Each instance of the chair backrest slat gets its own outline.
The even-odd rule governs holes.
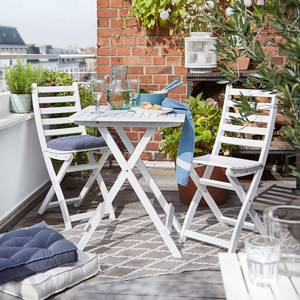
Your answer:
[[[41,87],[37,87],[37,90],[38,94],[45,93],[54,93],[71,92],[75,92],[76,87],[73,85],[69,86],[53,86]]]
[[[259,162],[265,164],[268,154],[273,134],[277,109],[277,94],[273,92],[267,92],[259,90],[233,88],[229,84],[226,88],[225,96],[220,124],[215,143],[212,152],[213,155],[218,155],[223,144],[229,144],[260,149]],[[243,119],[240,114],[238,105],[239,103],[237,98],[242,96],[253,98],[267,98],[268,102],[260,102],[255,105],[256,110],[255,114],[250,115]],[[258,135],[262,139],[251,139],[252,135]],[[242,123],[237,123],[238,120]]]
[[[272,103],[256,103],[256,109],[263,110],[270,110],[272,107]],[[228,101],[228,102],[227,106],[231,107],[235,107],[236,105],[235,101]]]
[[[73,121],[69,116],[70,114],[75,113],[81,110],[78,85],[76,82],[71,86],[38,87],[35,83],[32,86],[32,97],[35,116],[36,125],[42,150],[47,150],[47,138],[66,135],[72,135],[74,134],[79,135],[86,134],[86,131],[84,127],[75,125]],[[52,128],[56,125],[66,125],[66,128]]]
[[[54,97],[54,96],[52,97],[41,97],[39,98],[39,102],[42,104],[61,103],[72,102],[76,102],[76,98],[75,100],[74,96],[58,96]]]
[[[70,128],[54,129],[44,130],[45,136],[58,136],[74,134],[82,134],[82,130],[78,127],[72,127]]]
[[[64,117],[60,118],[43,118],[42,120],[42,124],[45,125],[55,125],[70,124],[70,117]]]
[[[50,114],[59,114],[70,113],[74,113],[78,111],[77,107],[75,106],[64,106],[60,107],[54,107],[40,108],[40,112],[42,115],[45,114],[49,115]]]
[[[225,132],[230,132],[248,134],[257,135],[261,135],[263,136],[267,134],[267,128],[261,127],[254,127],[238,125],[227,124],[223,124],[222,129]]]
[[[270,116],[268,115],[258,115],[255,114],[248,116],[247,119],[248,120],[251,122],[264,123],[268,123],[270,120]],[[239,118],[242,116],[238,113],[231,112],[227,112],[224,114],[224,118],[230,120],[232,120],[232,118]]]
[[[219,140],[222,143],[234,145],[244,146],[257,148],[261,148],[264,146],[264,142],[261,140],[257,140],[242,138],[244,139],[239,138],[223,136],[221,136]]]

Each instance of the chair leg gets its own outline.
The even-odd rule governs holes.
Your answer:
[[[103,159],[103,154],[99,162],[99,166],[98,168],[93,170],[87,181],[81,191],[79,195],[80,200],[74,204],[75,207],[79,207],[84,200],[91,188],[96,179],[104,164],[106,160]],[[95,161],[93,153],[89,152],[87,152],[87,155],[89,162],[94,164],[97,162]]]
[[[64,162],[61,168],[57,174],[56,176],[54,169],[52,173],[51,169],[50,171],[49,168],[53,169],[53,167],[51,159],[48,159],[51,161],[47,163],[45,158],[46,165],[50,179],[52,180],[50,173],[52,174],[54,173],[60,184],[62,180],[63,179],[70,164],[67,163],[67,161]],[[38,211],[38,214],[42,215],[43,214],[44,214],[50,203],[55,193],[53,186],[53,183],[43,201],[43,202]]]
[[[43,215],[48,207],[55,193],[53,186],[51,186],[49,190],[40,207],[38,211],[38,214]]]
[[[72,161],[72,156],[70,156],[70,158],[64,162],[60,170],[56,176],[56,174],[51,160],[49,157],[45,157],[46,166],[51,180],[53,188],[57,197],[62,214],[65,226],[66,229],[70,229],[72,228],[70,216],[68,210],[66,203],[66,201],[61,188],[60,185],[61,181],[63,178]]]
[[[252,202],[255,196],[260,180],[263,171],[259,169],[254,175],[250,186],[247,193],[243,199],[244,200],[241,200],[243,204],[236,222],[232,235],[229,248],[228,247],[228,252],[231,253],[236,251],[237,245],[243,225],[245,221],[247,214],[250,214],[250,210],[252,206]],[[253,219],[254,218],[256,214],[256,212],[254,216],[252,215]],[[258,216],[257,217],[259,220]],[[255,221],[257,220],[256,218]]]
[[[185,231],[189,229],[192,223],[192,221],[196,212],[197,208],[202,197],[202,195],[198,188],[194,195],[189,207],[183,223],[180,234],[180,239],[179,237],[180,242],[185,242],[186,238],[185,235]]]
[[[249,201],[244,201],[244,202],[241,209],[237,219],[236,225],[234,227],[233,232],[231,237],[229,246],[228,251],[228,253],[234,253],[236,250],[239,239],[241,233],[242,227],[243,229],[243,224],[249,211],[250,205],[251,207],[251,202]]]
[[[98,163],[99,167],[93,171],[85,185],[82,190],[79,197],[81,199],[73,206],[78,207],[79,207],[82,202],[85,198],[89,191],[95,181],[97,181],[100,190],[104,198],[108,193],[107,189],[104,181],[100,173],[102,169],[110,154],[110,150],[106,150],[102,155]],[[96,161],[92,152],[88,152],[87,155],[89,162],[94,164],[97,162]],[[109,213],[109,218],[113,220],[115,220],[115,215],[114,210],[112,205],[111,204],[109,211],[106,213]]]
[[[226,174],[229,181],[235,188],[235,191],[238,197],[242,203],[244,203],[243,202],[247,195],[237,178],[230,175],[226,170]],[[248,213],[254,224],[256,228],[260,234],[264,234],[265,233],[265,229],[263,224],[261,220],[255,210],[253,206],[254,205],[251,205]]]
[[[207,190],[205,186],[201,185],[198,181],[199,177],[194,168],[192,168],[191,171],[190,175],[197,188],[196,192],[192,200],[187,213],[185,217],[181,232],[180,233],[180,241],[183,242],[185,241],[185,233],[187,229],[188,231],[190,227],[198,206],[202,197],[203,197],[219,222],[223,222],[221,220],[222,214],[220,210],[215,203],[213,199]],[[203,175],[203,178],[208,178],[212,175],[213,167],[206,167],[205,171]]]

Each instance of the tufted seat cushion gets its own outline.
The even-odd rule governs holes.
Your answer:
[[[46,223],[42,222],[42,223],[34,225],[30,227],[18,229],[0,235],[0,284],[16,279],[26,277],[65,264],[77,261],[77,247],[71,242],[67,240],[60,234],[48,227]]]
[[[97,137],[89,135],[73,135],[75,136],[59,137],[61,138],[51,139],[47,144],[48,148],[57,150],[62,151],[68,151],[81,150],[97,148],[105,147],[107,145],[102,137]]]

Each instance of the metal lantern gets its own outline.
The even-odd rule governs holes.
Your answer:
[[[202,72],[206,72],[210,71],[217,66],[217,57],[215,47],[216,38],[211,36],[213,35],[208,32],[192,32],[190,37],[185,38],[185,67],[190,68],[190,72],[193,73]]]

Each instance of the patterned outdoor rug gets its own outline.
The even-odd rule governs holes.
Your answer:
[[[183,254],[183,259],[173,258],[159,235],[148,215],[139,215],[134,218],[128,219],[119,219],[113,222],[105,219],[94,234],[85,250],[91,252],[99,254],[102,272],[97,275],[97,282],[102,283],[135,279],[137,278],[179,273],[186,271],[191,271],[207,269],[214,269],[218,268],[218,252],[226,250],[217,247],[187,239],[184,245],[178,244]],[[229,238],[231,234],[232,228],[217,223],[211,212],[206,210],[196,216],[193,223],[197,230],[201,228],[203,233],[222,238]],[[83,223],[70,230],[66,231],[62,227],[56,226],[54,227],[61,231],[65,237],[77,243],[82,233]],[[238,210],[233,208],[222,209],[225,216],[233,217],[237,215]],[[242,231],[242,239],[252,234],[252,232]],[[181,224],[183,220],[182,216],[177,215]],[[173,233],[172,236],[177,239],[177,233]]]

